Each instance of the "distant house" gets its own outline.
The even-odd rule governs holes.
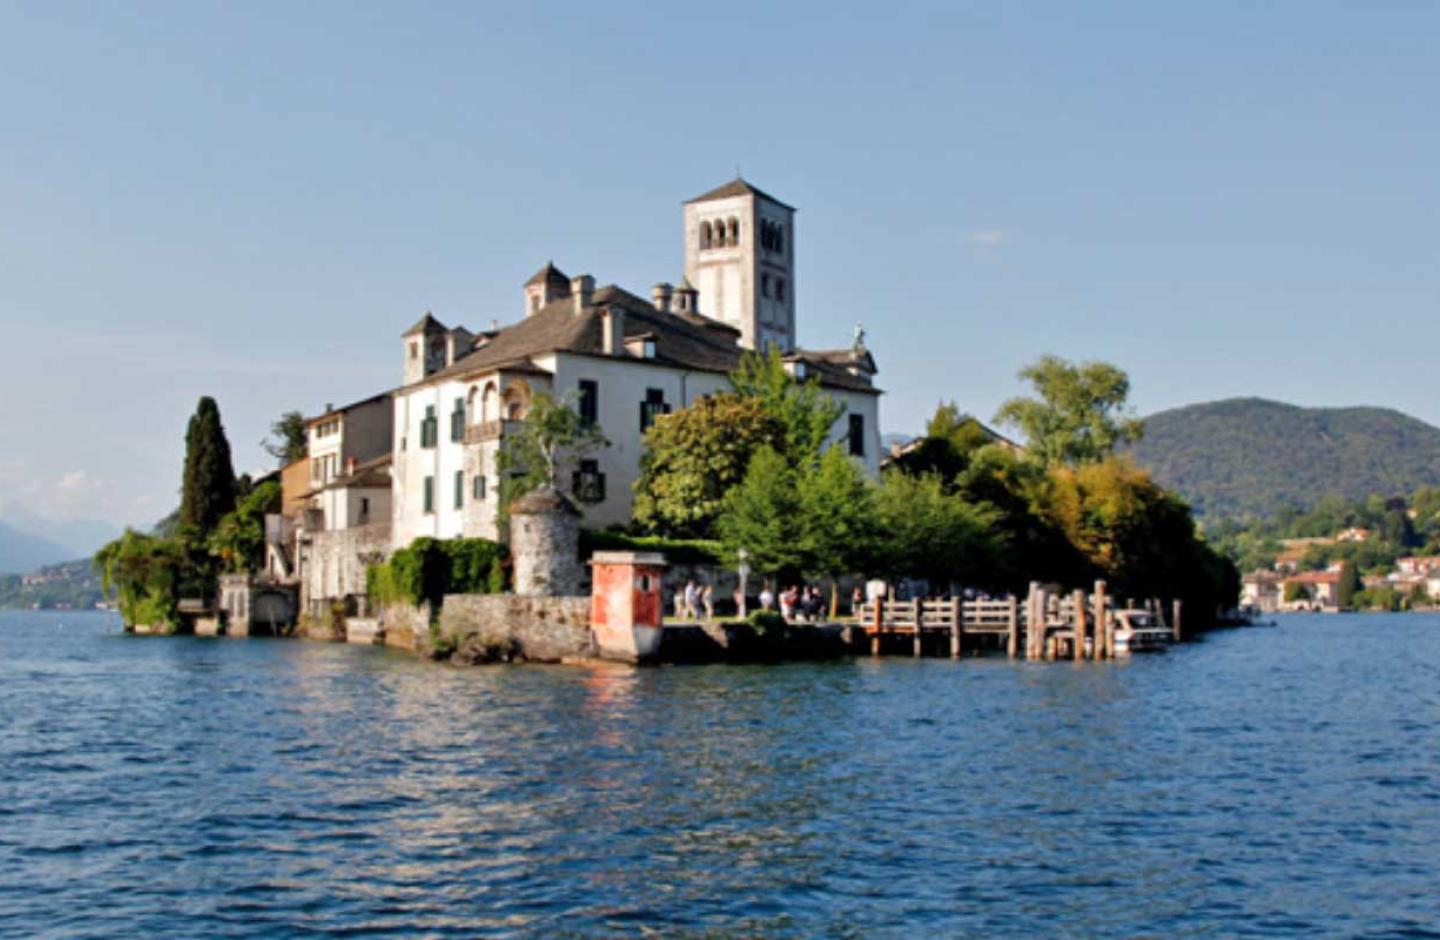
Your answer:
[[[1251,607],[1262,612],[1271,613],[1280,610],[1283,601],[1282,576],[1272,571],[1258,570],[1245,576],[1242,580],[1241,605],[1247,607]]]
[[[1362,543],[1367,541],[1371,538],[1372,534],[1370,529],[1361,527],[1350,527],[1339,532],[1335,537],[1335,541],[1341,543]]]
[[[1295,572],[1299,570],[1302,559],[1310,549],[1319,546],[1333,545],[1336,539],[1321,537],[1310,538],[1297,538],[1282,540],[1282,551],[1277,554],[1274,566],[1275,570],[1285,572]]]
[[[1440,571],[1440,556],[1411,556],[1396,559],[1396,572],[1403,575],[1425,575],[1433,571]]]
[[[1339,583],[1341,575],[1337,569],[1317,572],[1305,572],[1288,575],[1281,580],[1281,594],[1280,609],[1287,611],[1316,611],[1335,612],[1339,610]],[[1292,585],[1297,585],[1303,588],[1303,596],[1291,601],[1285,601],[1285,597],[1292,592]]]

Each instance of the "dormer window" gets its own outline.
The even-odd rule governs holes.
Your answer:
[[[641,345],[641,354],[643,359],[654,359],[656,356],[656,342],[652,339],[644,339]]]

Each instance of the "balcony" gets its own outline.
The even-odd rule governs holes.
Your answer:
[[[476,444],[500,440],[507,436],[518,433],[524,426],[524,422],[517,420],[493,420],[470,425],[465,428],[464,440],[465,444]]]

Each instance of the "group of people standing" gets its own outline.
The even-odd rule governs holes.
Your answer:
[[[825,598],[823,593],[818,587],[811,585],[792,585],[780,592],[778,598],[767,583],[763,588],[759,596],[761,608],[774,611],[778,600],[779,611],[787,621],[818,622],[825,613]]]
[[[699,584],[691,578],[682,589],[677,591],[674,599],[675,615],[686,620],[698,620],[703,609],[703,619],[707,621],[714,619],[714,605],[713,584]]]

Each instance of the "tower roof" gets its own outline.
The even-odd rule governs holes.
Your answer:
[[[791,211],[796,211],[793,207],[758,189],[739,176],[734,180],[694,198],[686,201],[686,204],[715,200],[729,197],[750,195],[760,197]]]
[[[524,286],[530,286],[545,282],[568,287],[570,282],[568,277],[554,265],[553,260],[548,262],[527,281]]]
[[[424,316],[401,336],[408,336],[419,333],[440,332],[444,332],[447,328],[433,317],[432,313],[427,310]]]

